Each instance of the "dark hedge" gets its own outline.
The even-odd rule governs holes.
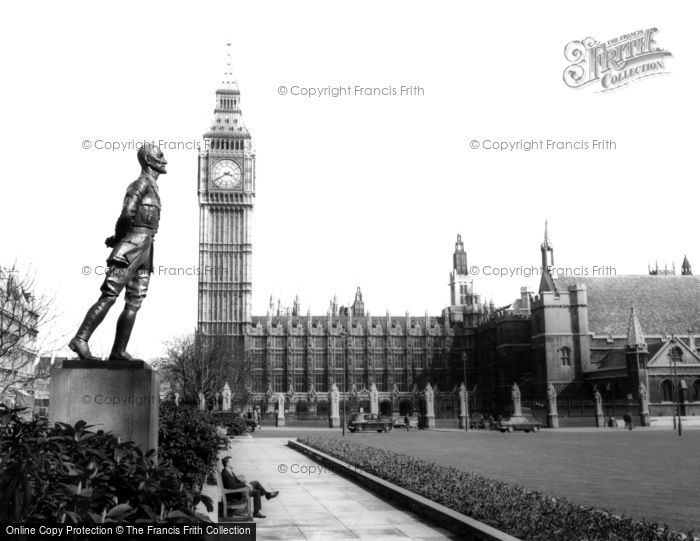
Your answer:
[[[356,442],[326,437],[308,436],[299,441],[360,469],[523,540],[544,541],[563,540],[652,541],[694,539],[691,531],[687,534],[672,531],[666,526],[655,523],[641,522],[600,509],[579,506],[563,498],[553,498],[537,491],[527,490],[516,485],[487,478],[477,474],[426,461],[410,456],[380,449]]]

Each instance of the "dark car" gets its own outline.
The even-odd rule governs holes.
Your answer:
[[[496,422],[494,428],[503,432],[513,432],[517,430],[528,432],[532,431],[537,433],[543,425],[540,421],[523,416],[513,416],[504,418]]]
[[[348,423],[348,429],[352,432],[360,431],[375,430],[378,432],[389,432],[392,428],[392,420],[390,417],[380,416],[375,414],[363,413],[358,413],[353,415]]]

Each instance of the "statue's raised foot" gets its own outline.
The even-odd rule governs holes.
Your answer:
[[[68,346],[72,351],[76,353],[81,360],[98,361],[102,359],[93,355],[90,351],[87,341],[84,340],[76,336],[69,342]]]

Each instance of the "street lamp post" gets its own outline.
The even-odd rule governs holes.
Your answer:
[[[682,437],[682,430],[681,407],[681,390],[678,377],[678,371],[677,364],[678,358],[675,354],[673,358],[674,364],[674,376],[676,391],[677,410],[678,422],[678,435]]]
[[[467,354],[465,350],[462,355],[463,367],[463,380],[465,388],[465,432],[469,432],[469,423],[470,425],[469,414],[468,396],[466,374]]]
[[[678,368],[677,370],[678,356],[674,348],[672,348],[669,353],[669,358],[672,364],[672,372],[675,390],[673,388],[671,394],[673,406],[672,407],[674,423],[674,431],[676,428],[676,414],[678,418],[677,428],[679,436],[682,436],[681,405],[681,392],[678,377]],[[673,338],[673,342],[675,343],[675,338]]]
[[[344,359],[343,367],[344,377],[343,392],[344,396],[343,401],[342,428],[342,436],[345,437],[346,429],[346,412],[347,390],[347,343],[348,337],[347,333],[343,332],[340,335],[342,339],[343,349],[343,361]]]

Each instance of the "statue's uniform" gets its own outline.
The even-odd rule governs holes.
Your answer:
[[[128,308],[138,310],[147,292],[151,273],[153,272],[153,240],[159,225],[161,206],[157,183],[148,174],[142,174],[138,179],[130,184],[125,196],[121,215],[116,224],[115,234],[110,243],[113,249],[107,260],[108,268],[105,279],[101,287],[102,297],[114,302],[126,285],[125,301]]]

